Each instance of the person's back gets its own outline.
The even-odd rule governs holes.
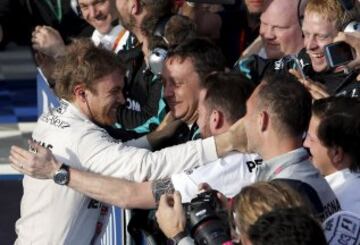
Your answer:
[[[280,178],[284,179],[297,180],[307,184],[313,188],[317,193],[321,203],[314,203],[315,207],[320,205],[324,208],[317,214],[325,218],[340,209],[338,202],[333,192],[325,180],[312,165],[309,160],[309,156],[306,150],[302,148],[303,134],[306,132],[311,114],[311,96],[304,86],[298,82],[294,76],[287,74],[273,74],[265,77],[261,84],[257,87],[247,103],[247,113],[244,118],[244,122],[248,143],[248,149],[258,153],[264,160],[262,165],[257,169],[259,180],[267,181]]]

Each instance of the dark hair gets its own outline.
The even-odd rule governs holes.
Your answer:
[[[286,245],[326,245],[327,243],[322,228],[319,223],[301,208],[285,208],[283,209],[276,209],[263,215],[252,225],[250,227],[247,235],[253,245],[263,245],[267,244]]]
[[[155,31],[158,33],[153,35],[149,36],[149,49],[153,49],[156,47],[161,47],[166,49],[170,47],[174,47],[178,45],[188,39],[195,38],[196,36],[196,27],[193,21],[189,18],[185,16],[179,15],[166,16],[165,19],[166,23],[162,23],[163,19],[160,19],[160,23],[156,24]]]
[[[96,93],[94,86],[94,81],[112,73],[117,70],[124,72],[124,66],[116,57],[112,52],[105,49],[96,47],[91,40],[83,38],[85,39],[75,39],[71,44],[66,47],[66,55],[61,57],[57,62],[53,74],[54,79],[56,83],[55,86],[56,95],[70,101],[73,99],[73,88],[77,85],[82,83],[93,92]]]
[[[217,72],[210,75],[206,78],[201,87],[206,90],[205,102],[209,109],[220,109],[224,113],[227,120],[232,123],[244,116],[246,112],[246,102],[249,97],[254,89],[254,86],[249,79],[242,75],[238,73],[233,73]]]
[[[151,36],[153,32],[160,19],[164,17],[175,13],[174,1],[164,0],[138,0],[140,3],[142,9],[143,7],[146,11],[146,14],[142,22],[140,27],[142,32],[147,36]]]
[[[301,137],[307,130],[311,115],[311,107],[312,99],[310,94],[306,88],[292,75],[287,73],[280,74],[272,73],[267,73],[259,86],[258,95],[258,105],[260,108],[267,107],[270,109],[271,117],[276,121],[275,126],[279,132],[284,132],[285,134],[297,137]]]
[[[321,142],[327,147],[331,147],[336,146],[341,147],[344,152],[349,155],[352,161],[350,167],[349,167],[351,171],[360,171],[360,98],[340,97],[331,97],[315,101],[312,108],[313,114],[321,120],[317,131],[317,135]]]
[[[187,40],[174,48],[170,49],[167,55],[167,59],[173,58],[175,57],[184,60],[187,58],[193,59],[192,60],[195,70],[198,74],[202,82],[206,76],[212,72],[217,71],[224,71],[225,67],[225,59],[220,48],[213,43],[209,40],[204,38],[193,38]]]

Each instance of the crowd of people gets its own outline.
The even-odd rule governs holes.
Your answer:
[[[109,215],[109,204],[132,210],[131,226],[148,234],[159,245],[171,241],[175,244],[360,244],[360,195],[356,190],[360,183],[360,144],[360,2],[336,0],[240,0],[231,5],[190,1],[158,0],[106,0],[46,1],[42,4],[18,0],[0,3],[0,44],[20,39],[11,29],[17,24],[10,13],[16,9],[32,15],[39,9],[37,21],[27,23],[23,39],[32,44],[36,60],[59,99],[61,105],[40,116],[27,149],[12,145],[9,158],[13,168],[24,174],[24,193],[21,203],[21,216],[16,223],[17,244],[100,244]],[[201,204],[210,201],[198,193],[214,193],[224,212],[215,209],[214,218],[229,236],[223,241],[216,229],[208,229],[210,239],[201,238],[189,211],[201,199]],[[352,58],[337,65],[329,64],[329,45],[346,44],[352,52]],[[66,33],[62,27],[70,18],[76,19]],[[52,23],[45,15],[45,7],[52,9]],[[92,27],[92,36],[82,34],[86,27]],[[132,236],[137,244],[141,240],[136,232]]]

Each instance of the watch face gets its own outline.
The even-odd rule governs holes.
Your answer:
[[[54,176],[54,182],[61,185],[66,185],[68,183],[69,179],[69,174],[67,170],[63,169],[59,169],[55,175]]]

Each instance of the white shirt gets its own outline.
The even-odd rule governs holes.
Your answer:
[[[124,144],[111,138],[104,130],[93,123],[72,104],[62,100],[61,106],[40,117],[33,133],[33,139],[42,145],[51,149],[57,160],[79,169],[137,181],[151,180],[166,177],[177,172],[213,161],[217,159],[216,148],[213,138],[202,140],[192,141],[185,144],[164,149],[153,153],[147,150],[133,147],[126,145],[136,143],[145,147],[146,141],[142,140]],[[44,244],[48,245],[71,244],[89,244],[94,234],[96,223],[99,217],[99,206],[88,197],[66,186],[57,185],[51,180],[40,180],[25,176],[23,181],[24,193],[21,204],[21,217],[16,223],[16,230],[18,237],[16,244]]]
[[[124,27],[120,25],[116,25],[118,26],[113,27],[109,33],[105,34],[100,33],[97,29],[94,31],[91,38],[95,45],[98,46],[101,44],[102,46],[103,47],[107,49],[116,53],[120,50],[122,50],[129,36],[130,32],[124,29]]]
[[[351,172],[348,168],[341,170],[327,176],[325,178],[334,192],[339,201],[341,205],[342,210],[352,212],[359,216],[360,216],[360,190],[359,192],[360,184],[360,173],[355,173]]]
[[[181,193],[182,198],[182,202],[189,202],[199,193],[198,186],[201,183],[207,183],[214,189],[219,191],[225,195],[225,196],[230,198],[238,194],[243,187],[253,183],[256,181],[256,172],[255,170],[262,161],[259,155],[253,154],[231,153],[225,157],[208,164],[192,170],[186,170],[181,173],[170,176],[175,189]]]

